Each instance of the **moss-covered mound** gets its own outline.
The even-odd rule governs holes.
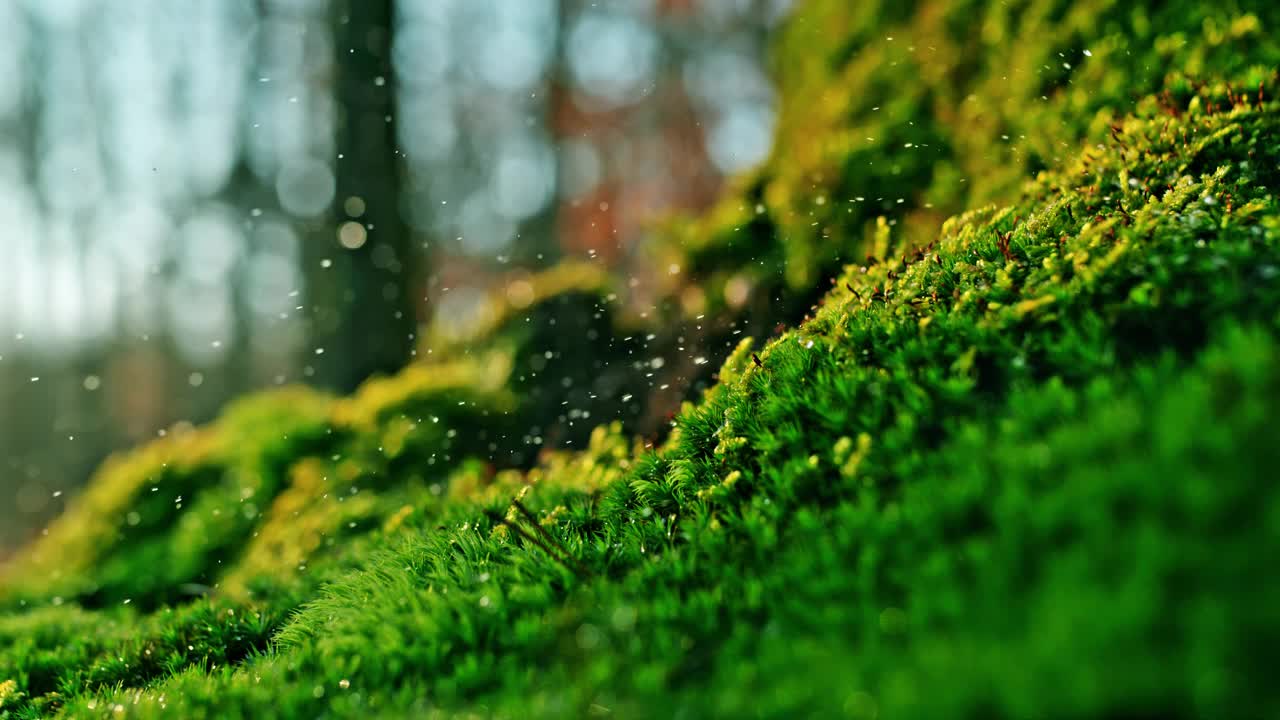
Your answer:
[[[780,303],[805,308],[827,289],[824,283],[845,263],[858,262],[877,250],[879,230],[888,224],[900,246],[919,247],[934,241],[939,224],[949,216],[992,202],[1008,202],[1035,173],[1069,163],[1083,147],[1112,140],[1112,128],[1146,96],[1158,95],[1171,105],[1185,105],[1206,83],[1232,86],[1234,95],[1254,97],[1280,66],[1280,44],[1271,37],[1280,22],[1280,4],[1265,2],[1126,2],[1114,0],[1023,0],[1015,3],[977,0],[805,0],[779,39],[772,62],[784,94],[772,157],[703,218],[675,223],[657,244],[663,267],[679,264],[683,306],[692,314],[723,316],[726,309],[753,317],[773,312]]]
[[[672,231],[699,284],[671,289],[672,297],[739,298],[743,285],[794,298],[826,276],[835,284],[805,321],[770,342],[741,340],[710,389],[683,409],[661,443],[634,439],[623,423],[652,378],[644,343],[663,328],[627,328],[613,317],[608,281],[581,269],[513,281],[481,334],[436,339],[420,363],[340,400],[299,389],[243,400],[212,426],[178,433],[107,464],[65,517],[7,567],[0,588],[0,716],[389,717],[1270,717],[1280,715],[1272,668],[1280,664],[1280,483],[1280,442],[1280,137],[1271,6],[1103,3],[817,3],[801,6],[779,43],[785,115],[776,158],[710,218]],[[750,311],[784,319],[790,302]],[[974,208],[946,221],[931,216],[967,204]]]

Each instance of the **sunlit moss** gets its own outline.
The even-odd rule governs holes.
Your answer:
[[[595,298],[595,302],[606,302],[614,279],[597,264],[567,261],[547,270],[535,273],[521,272],[513,274],[490,290],[486,302],[482,303],[478,317],[466,323],[440,322],[433,326],[421,344],[420,357],[438,353],[445,355],[462,352],[474,344],[490,342],[494,336],[512,325],[526,320],[529,309],[556,299],[572,295]]]
[[[1136,99],[1159,93],[1183,103],[1205,84],[1224,105],[1228,85],[1242,98],[1257,100],[1260,83],[1274,84],[1280,49],[1266,34],[1280,25],[1280,12],[1267,3],[1139,3],[1052,0],[1018,3],[931,1],[876,3],[818,0],[807,3],[781,33],[773,55],[782,93],[779,128],[770,160],[749,176],[740,180],[715,209],[702,217],[674,222],[656,245],[662,265],[677,264],[687,270],[670,281],[702,285],[708,303],[697,312],[732,311],[775,321],[806,307],[824,288],[820,282],[844,263],[858,261],[871,251],[877,218],[886,217],[898,239],[908,245],[927,245],[946,216],[1016,193],[1029,176],[1072,158],[1080,144],[1106,141],[1112,124],[1138,110]]]

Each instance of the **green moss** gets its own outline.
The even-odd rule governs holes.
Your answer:
[[[1162,92],[1179,105],[1208,85],[1214,102],[1227,105],[1227,88],[1256,101],[1261,82],[1273,83],[1280,49],[1268,36],[1280,23],[1280,11],[1268,3],[1139,3],[1051,0],[1010,3],[964,2],[857,2],[818,0],[806,3],[781,34],[773,59],[782,89],[779,128],[771,158],[705,217],[675,223],[660,251],[663,266],[678,264],[698,301],[687,305],[699,314],[736,310],[769,329],[778,319],[791,321],[825,289],[821,283],[844,263],[860,261],[872,250],[877,219],[883,215],[903,244],[927,245],[946,216],[1009,196],[1039,170],[1061,166],[1081,145],[1107,141],[1112,123],[1138,110],[1136,99]]]
[[[568,387],[600,375],[643,383],[629,331],[611,315],[607,285],[589,273],[513,280],[482,330],[430,334],[420,363],[340,400],[297,390],[245,401],[212,426],[175,435],[107,464],[72,510],[6,572],[0,621],[0,716],[427,716],[1096,717],[1270,716],[1279,713],[1268,671],[1278,660],[1280,590],[1268,563],[1280,550],[1280,495],[1271,479],[1280,451],[1269,436],[1280,416],[1280,105],[1227,85],[1272,76],[1276,49],[1262,32],[1271,10],[1025,2],[1014,9],[930,3],[817,3],[791,23],[778,56],[803,58],[780,69],[786,106],[777,159],[745,184],[766,209],[728,235],[689,235],[696,273],[757,273],[731,250],[778,261],[768,282],[836,280],[807,320],[768,343],[741,339],[711,388],[683,408],[661,443],[635,441],[622,421],[598,428],[589,416],[559,418],[532,362],[583,344],[551,320],[570,316],[599,335],[600,349],[571,358]],[[848,158],[897,163],[890,145],[856,146],[872,114],[896,112],[892,133],[930,133],[934,155],[900,159],[910,207],[835,212],[834,200],[861,182],[891,189],[894,177],[861,178]],[[832,223],[818,235],[777,234],[779,209],[806,207]],[[1035,70],[1066,47],[1087,47],[1106,68]],[[569,449],[534,453],[522,434],[561,423]],[[963,110],[975,89],[1006,95],[993,118]],[[1014,150],[990,138],[1007,124],[1028,135]],[[923,203],[973,208],[937,223]],[[829,97],[809,126],[796,102]],[[1033,91],[1049,98],[1033,109],[1015,103]],[[911,59],[934,47],[941,66]],[[1023,74],[998,82],[1001,62]]]
[[[174,428],[165,438],[138,451],[109,459],[67,513],[50,526],[45,536],[4,571],[13,581],[0,586],[0,603],[9,606],[58,598],[96,608],[128,603],[149,610],[218,589],[225,578],[239,595],[255,586],[295,587],[292,579],[322,541],[328,547],[362,533],[408,501],[407,487],[421,494],[440,487],[452,468],[466,458],[484,458],[499,467],[528,467],[548,432],[563,444],[586,441],[594,424],[585,416],[556,420],[562,401],[549,390],[529,391],[539,374],[528,370],[535,358],[546,364],[548,351],[570,359],[554,366],[587,392],[592,380],[609,379],[598,367],[611,350],[596,354],[572,351],[581,338],[557,331],[559,313],[590,314],[602,330],[611,326],[602,278],[580,267],[566,267],[528,278],[531,291],[522,301],[523,316],[509,308],[471,337],[439,338],[423,351],[424,359],[393,377],[371,379],[350,398],[333,398],[302,388],[291,388],[240,400],[209,428]],[[619,405],[615,393],[597,409],[602,415]]]

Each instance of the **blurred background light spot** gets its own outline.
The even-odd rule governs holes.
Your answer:
[[[337,233],[340,244],[346,249],[353,250],[360,248],[365,244],[367,237],[366,229],[360,223],[352,221],[347,221],[340,225]]]
[[[711,158],[721,170],[727,173],[740,171],[752,167],[765,159],[770,149],[774,123],[773,111],[769,108],[751,104],[744,104],[727,110],[719,119],[710,134],[709,147]]]
[[[276,190],[280,205],[291,214],[303,218],[316,216],[323,212],[333,200],[336,184],[335,178],[329,165],[313,158],[303,158],[285,165],[277,175]]]
[[[550,63],[555,47],[554,39],[556,28],[555,3],[550,0],[524,0],[514,3],[503,0],[489,0],[475,3],[478,14],[486,15],[485,22],[471,26],[478,35],[476,66],[481,77],[493,87],[504,90],[519,90],[530,87],[539,81]]]
[[[547,143],[527,138],[513,138],[500,148],[490,187],[494,209],[510,220],[521,220],[533,215],[545,207],[552,194],[555,178],[555,159]]]
[[[642,91],[652,82],[658,47],[657,39],[653,31],[633,17],[624,14],[590,11],[584,13],[571,27],[568,37],[569,67],[578,86],[596,101],[607,106],[616,106],[637,100]]]
[[[344,211],[348,217],[354,218],[358,218],[364,214],[366,209],[366,204],[363,198],[356,196],[348,196],[344,202]]]
[[[508,300],[515,308],[520,309],[526,308],[532,303],[535,298],[535,292],[532,284],[527,279],[519,278],[507,284],[506,291],[506,296]]]
[[[561,156],[561,193],[568,198],[578,198],[589,192],[602,180],[603,170],[600,154],[592,143],[584,140],[571,139],[562,143],[560,152]]]
[[[790,0],[359,0],[359,8],[382,2],[393,22],[364,37],[391,41],[365,61],[352,53],[331,0],[0,0],[0,215],[7,223],[0,250],[0,392],[20,386],[24,394],[0,400],[0,547],[42,523],[53,506],[29,494],[31,517],[15,523],[2,510],[31,479],[54,476],[70,491],[107,452],[149,437],[178,420],[204,422],[231,396],[286,381],[326,382],[326,368],[353,362],[365,348],[317,341],[345,312],[387,298],[414,298],[408,316],[457,324],[480,317],[494,291],[521,307],[533,289],[523,272],[573,255],[591,259],[632,280],[633,301],[644,296],[637,248],[654,213],[696,211],[711,205],[724,177],[767,157],[776,101],[762,62],[766,35]],[[360,151],[362,133],[386,153]],[[365,95],[344,89],[354,70]],[[339,119],[373,117],[350,127]]]
[[[212,286],[225,284],[233,268],[242,256],[244,243],[239,225],[233,221],[231,211],[226,207],[213,206],[195,214],[184,223],[179,230],[183,252],[179,261],[180,272],[195,283]]]

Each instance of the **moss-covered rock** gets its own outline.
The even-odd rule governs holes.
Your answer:
[[[1195,7],[1188,3],[854,4],[816,0],[798,13],[780,42],[785,110],[776,157],[719,210],[678,238],[705,300],[736,280],[800,298],[824,276],[835,282],[808,319],[771,341],[740,340],[707,393],[685,406],[661,443],[634,440],[624,423],[622,390],[647,378],[637,334],[611,315],[608,281],[580,268],[508,283],[482,331],[429,334],[419,363],[340,400],[297,389],[245,400],[210,427],[184,431],[108,463],[65,517],[6,569],[0,589],[0,716],[500,716],[1269,717],[1280,712],[1270,677],[1280,636],[1280,588],[1269,562],[1280,550],[1280,447],[1270,437],[1280,414],[1280,107],[1270,99],[1278,53],[1270,8]],[[609,411],[568,416],[535,361],[564,358],[562,391],[615,383]],[[564,449],[536,452],[531,426],[561,428]],[[848,197],[863,187],[888,193],[901,181],[905,207]],[[943,223],[934,213],[971,207]]]

